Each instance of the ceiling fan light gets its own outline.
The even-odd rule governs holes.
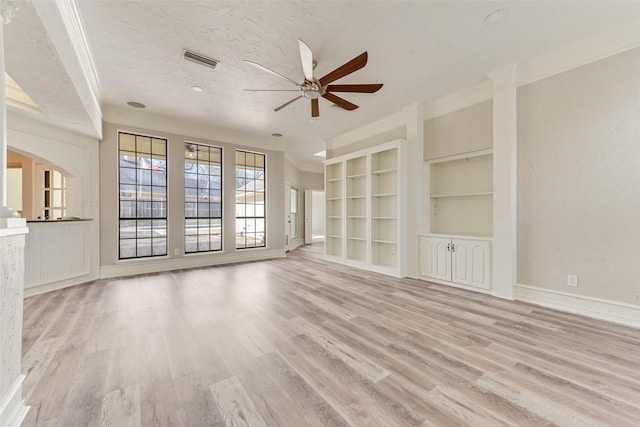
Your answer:
[[[312,100],[317,99],[320,97],[320,90],[310,89],[308,90],[304,90],[303,92],[303,96],[308,99]]]

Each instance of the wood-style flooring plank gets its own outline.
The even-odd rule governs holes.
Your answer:
[[[321,246],[311,244],[289,253],[286,258],[98,281],[27,298],[24,305],[23,368],[27,375],[22,392],[31,409],[22,425],[43,427],[244,426],[385,426],[605,426],[628,427],[640,425],[640,330],[415,279],[399,279],[328,262],[320,256]]]
[[[210,390],[217,405],[227,426],[266,427],[267,425],[256,409],[253,403],[240,382],[236,377],[231,377],[214,384],[210,386]]]

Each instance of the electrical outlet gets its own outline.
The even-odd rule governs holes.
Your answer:
[[[174,255],[176,255],[176,256],[180,255],[180,249],[176,249],[178,248],[174,249]]]
[[[576,275],[568,275],[567,278],[567,286],[574,287],[578,287],[578,276]]]

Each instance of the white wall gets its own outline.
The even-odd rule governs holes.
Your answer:
[[[424,159],[429,160],[489,149],[493,147],[493,102],[489,100],[446,114],[424,121]]]
[[[313,236],[325,236],[325,220],[326,208],[325,195],[324,191],[313,191],[312,194],[312,232]]]
[[[22,176],[22,167],[12,167],[6,170],[7,176],[7,206],[17,212],[22,212],[23,208],[22,197],[23,187]]]
[[[519,88],[517,95],[518,101],[518,283],[548,289],[638,305],[640,292],[640,101],[640,49],[637,48]],[[579,288],[567,287],[567,274],[579,275]]]
[[[29,257],[31,249],[37,248],[41,250],[46,241],[40,240],[41,236],[35,228],[27,235],[25,249],[26,257],[25,288],[29,288],[27,293],[31,294],[90,281],[98,277],[99,229],[99,173],[98,150],[99,142],[95,139],[36,121],[18,114],[8,114],[8,124],[7,135],[8,145],[12,150],[32,158],[40,163],[50,165],[64,171],[72,185],[67,188],[69,198],[67,215],[94,219],[84,225],[82,238],[75,243],[83,246],[77,249],[86,256],[78,268],[82,273],[74,272],[71,277],[55,276],[36,281],[30,281],[29,277],[34,277],[32,269],[43,269],[47,271],[53,265],[45,265],[46,262],[56,264],[50,257],[35,261]],[[50,240],[47,251],[58,251],[63,242]],[[38,183],[33,170],[33,182],[29,181],[33,188],[37,188]],[[30,203],[34,203],[37,198],[32,195]],[[32,212],[37,212],[37,208],[34,204]],[[45,224],[55,228],[58,224]],[[68,258],[65,262],[75,262]]]

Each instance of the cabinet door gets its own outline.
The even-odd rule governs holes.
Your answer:
[[[451,281],[451,254],[450,249],[451,240],[447,238],[426,237],[420,236],[420,273],[422,276]]]
[[[491,263],[491,246],[490,241],[457,239],[452,239],[452,281],[459,284],[485,289],[489,289],[491,281],[491,273],[490,269]]]

